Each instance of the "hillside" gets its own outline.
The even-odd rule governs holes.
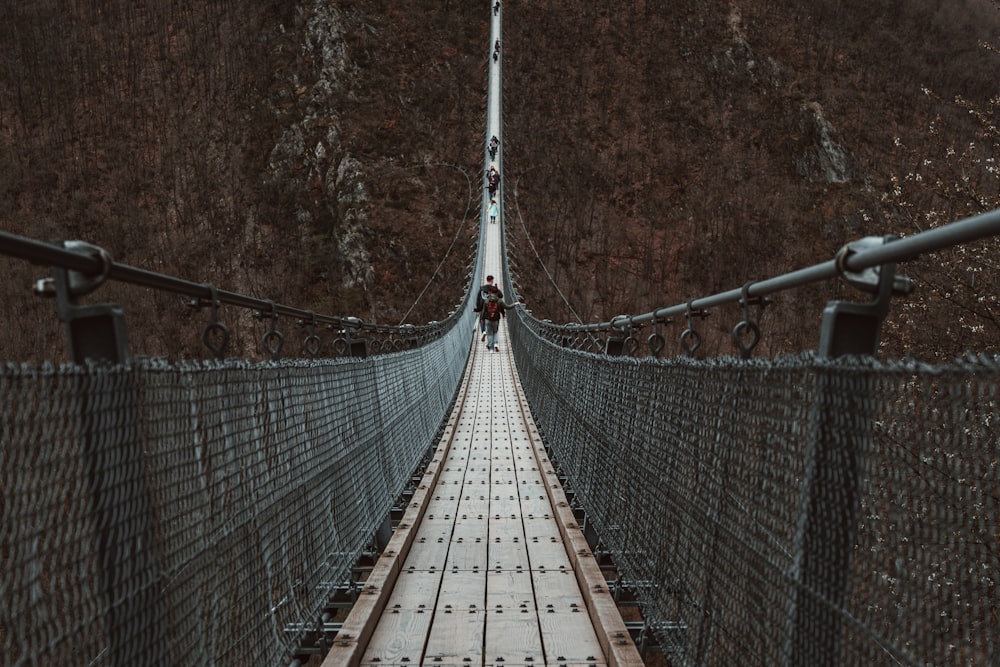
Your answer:
[[[664,3],[589,4],[567,12],[552,2],[509,2],[505,42],[507,184],[517,183],[515,203],[534,245],[575,312],[585,322],[674,304],[832,258],[841,244],[866,235],[905,234],[997,206],[996,136],[997,53],[978,43],[998,44],[998,5],[986,2],[908,2],[837,0],[803,3],[781,0],[759,3],[691,1]],[[822,304],[836,293],[822,286],[782,296],[763,314],[764,349],[776,354],[815,345]],[[957,354],[971,339],[972,329],[919,319],[921,332],[899,321],[908,315],[895,308],[895,334],[885,338],[898,354],[940,347]],[[556,321],[576,319],[551,288],[527,242],[518,243],[521,289],[533,293],[532,305]],[[739,317],[734,309],[706,321],[712,351],[730,352],[729,332]],[[991,348],[999,340],[992,300],[970,327],[985,326]],[[981,264],[974,270],[982,279],[967,298],[996,293],[996,275]],[[930,276],[934,285],[975,280],[963,267],[958,276]],[[931,297],[926,287],[914,299]],[[906,268],[916,278],[922,269]]]
[[[104,246],[120,261],[323,312],[394,324],[439,319],[457,304],[467,279],[482,166],[488,31],[486,3],[370,0],[134,3],[116,0],[105,3],[6,3],[0,10],[3,74],[0,78],[0,226],[41,239],[81,238]],[[713,0],[580,4],[505,0],[504,65],[506,215],[513,237],[518,286],[538,317],[590,321],[675,303],[829,258],[846,241],[869,234],[905,233],[999,206],[995,99],[1000,17],[996,0],[833,0],[742,3]],[[968,346],[997,349],[996,243],[969,255],[906,270],[930,287],[894,311],[888,344],[894,353],[953,354]],[[134,349],[146,354],[204,356],[198,337],[204,316],[161,294],[108,287],[99,296],[126,303]],[[3,358],[57,357],[63,348],[52,305],[27,294],[40,269],[0,259],[6,275],[2,315],[25,333],[0,343]],[[782,353],[813,345],[821,305],[838,290],[785,296],[761,318],[766,353]],[[736,314],[719,313],[708,320],[709,352],[722,351]],[[231,314],[242,323],[238,344],[251,356],[259,333],[244,315]],[[543,274],[542,263],[552,272],[569,308]]]

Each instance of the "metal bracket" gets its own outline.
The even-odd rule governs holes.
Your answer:
[[[123,310],[115,304],[79,305],[76,298],[93,292],[105,281],[110,271],[113,261],[109,253],[102,248],[82,241],[64,241],[59,244],[65,249],[100,259],[102,268],[98,274],[89,274],[54,266],[51,282],[42,281],[36,289],[39,294],[55,297],[58,317],[65,324],[70,357],[76,364],[83,364],[86,360],[116,363],[126,363],[130,360],[126,322]],[[49,285],[53,285],[55,290],[48,289]]]
[[[353,317],[348,317],[343,320],[343,326],[333,344],[334,350],[339,357],[367,358],[368,354],[368,340],[365,338],[353,338],[352,333],[360,329],[363,323],[359,318]]]
[[[612,327],[618,332],[618,336],[613,334],[609,336],[605,343],[604,353],[609,356],[621,356],[627,353],[626,347],[627,343],[632,337],[632,330],[631,317],[627,315],[619,315],[611,319]]]
[[[876,356],[879,344],[882,324],[888,312],[891,299],[893,295],[910,293],[913,289],[912,282],[908,277],[895,275],[895,263],[890,263],[856,272],[846,271],[846,259],[855,252],[890,242],[894,237],[868,237],[847,245],[838,252],[836,263],[841,275],[853,286],[876,295],[873,301],[866,303],[839,301],[830,301],[824,310],[818,354],[823,358],[832,358],[850,354]]]

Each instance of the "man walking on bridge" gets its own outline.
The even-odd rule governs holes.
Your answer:
[[[480,313],[480,330],[482,334],[481,341],[485,341],[487,329],[486,321],[482,315],[483,304],[495,288],[501,299],[503,298],[503,294],[498,287],[494,285],[494,276],[487,275],[485,284],[481,285],[478,292],[474,312]]]
[[[485,337],[487,350],[499,352],[499,346],[497,340],[499,326],[501,319],[506,317],[506,309],[515,307],[522,302],[506,303],[503,299],[498,286],[493,286],[490,293],[485,299],[482,310],[481,317],[486,326]]]

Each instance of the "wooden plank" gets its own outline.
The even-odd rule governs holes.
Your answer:
[[[508,473],[495,473],[490,480],[491,488],[494,493],[505,493],[516,495],[520,495],[518,488],[518,481],[514,472]]]
[[[452,451],[444,461],[445,469],[453,469],[464,470],[467,466],[469,457],[467,452],[463,451]]]
[[[464,482],[466,478],[466,473],[465,469],[453,469],[442,471],[442,472],[438,481],[438,489],[452,485],[460,487]]]
[[[445,568],[450,571],[457,570],[463,570],[484,569],[488,553],[487,540],[482,530],[456,531],[450,543]]]
[[[531,494],[538,495],[546,493],[546,486],[543,482],[541,476],[525,476],[519,483],[519,492],[522,494]]]
[[[471,516],[488,515],[490,507],[490,498],[489,489],[485,487],[469,487],[471,488],[465,489],[458,507],[458,515],[466,517]]]
[[[438,600],[438,610],[449,608],[454,610],[471,611],[484,611],[486,603],[487,574],[482,567],[477,573],[470,570],[446,570],[442,576]]]
[[[501,609],[520,612],[521,609],[527,609],[536,610],[535,593],[531,573],[527,571],[506,570],[498,571],[492,570],[486,573],[486,610],[494,611]]]
[[[491,483],[489,471],[473,471],[471,470],[466,472],[465,476],[462,479],[462,486],[468,488],[474,488],[482,486],[487,486]]]
[[[491,514],[507,515],[514,514],[520,515],[522,509],[521,504],[520,497],[504,488],[503,492],[492,495],[489,501],[488,510]]]
[[[452,532],[452,536],[471,537],[481,537],[485,540],[487,536],[489,528],[489,516],[485,514],[478,514],[474,515],[460,515],[455,522]]]
[[[510,663],[544,665],[544,654],[537,615],[534,609],[519,609],[515,611],[486,611],[486,617],[484,651],[484,661],[489,664],[506,665]]]
[[[460,495],[456,491],[455,487],[446,487],[436,486],[434,495],[428,500],[426,513],[431,516],[448,514],[453,515],[458,508]]]
[[[581,608],[586,609],[586,604],[581,591],[574,572],[570,570],[550,570],[542,571],[534,570],[530,573],[534,584],[535,598],[538,610],[546,610],[551,604],[555,608],[565,607],[572,609],[574,604]]]
[[[531,518],[535,517],[544,518],[552,518],[553,514],[553,510],[547,495],[535,493],[535,494],[521,492],[520,501],[523,516]]]
[[[483,609],[439,609],[435,614],[425,649],[423,665],[462,665],[465,667],[482,665],[486,613]]]
[[[572,570],[572,563],[560,538],[552,536],[534,536],[526,541],[526,546],[531,570],[546,571]]]
[[[538,612],[540,631],[548,663],[587,662],[604,661],[604,654],[592,623],[585,607],[575,608],[552,606]]]
[[[461,665],[482,665],[482,653],[485,634],[486,574],[483,569],[475,572],[467,570],[446,570],[442,577],[436,610],[425,650],[424,664]]]
[[[455,509],[448,507],[439,505],[440,512],[434,512],[428,511],[424,516],[422,520],[425,521],[441,521],[446,523],[454,521],[454,518],[456,513]],[[457,502],[456,504],[456,510],[457,508]]]
[[[442,575],[441,571],[432,572],[428,571],[404,571],[398,577],[391,593],[384,614],[396,609],[423,610],[433,609],[441,587]]]
[[[433,616],[432,610],[416,609],[387,609],[381,618],[362,656],[362,663],[395,664],[400,663],[419,664],[421,659]]]
[[[444,534],[437,537],[419,537],[411,546],[410,551],[402,567],[402,571],[439,571],[444,569],[448,555],[451,538],[450,534]],[[449,532],[450,524],[441,525],[445,522],[429,523],[425,521],[425,525],[421,527],[428,532],[441,533]]]
[[[561,542],[563,539],[563,534],[554,518],[550,516],[525,516],[522,520],[523,529],[526,537],[531,538],[555,538]]]
[[[569,557],[574,569],[605,659],[610,667],[640,667],[643,663],[606,585],[603,574],[598,566],[568,503],[554,468],[541,445],[542,440],[531,414],[519,379],[515,376],[513,384],[524,420],[528,438],[532,441],[536,460],[544,483],[545,493],[549,496]],[[534,492],[522,486],[521,494]]]
[[[488,547],[488,569],[492,571],[499,570],[514,570],[529,571],[530,565],[528,551],[523,532],[519,534],[512,532],[494,532],[491,525]]]
[[[483,512],[477,513],[469,513],[467,514],[463,512],[456,517],[456,524],[472,523],[474,524],[478,522],[487,522],[490,518],[488,514]]]
[[[518,514],[507,514],[503,515],[495,514],[491,514],[487,517],[490,534],[494,536],[498,535],[503,536],[511,536],[515,535],[523,537],[524,533],[523,518]]]
[[[550,499],[568,553],[572,563],[605,659],[609,667],[642,667],[643,661],[630,637],[619,612],[608,590],[602,574],[572,513],[551,462],[545,454],[541,444],[541,438],[530,414],[519,380],[515,376],[515,387],[528,433],[533,442],[537,462],[546,482],[543,486]]]

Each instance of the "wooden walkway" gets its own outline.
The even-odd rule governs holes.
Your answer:
[[[454,410],[424,478],[324,662],[322,667],[374,667],[427,665],[566,666],[637,666],[643,664],[608,590],[602,574],[571,511],[527,407],[508,345],[505,321],[499,335],[500,352],[487,351],[476,329],[470,359]],[[489,226],[487,248],[499,248],[499,224]],[[486,263],[498,268],[499,260]]]
[[[477,326],[470,343],[473,347],[454,410],[422,481],[321,666],[328,667],[494,666],[499,667],[583,666],[638,667],[643,664],[548,459],[527,406],[508,344],[506,322],[501,322],[498,353],[486,349]],[[501,3],[491,1],[483,6],[490,11],[490,64],[486,137],[501,136],[500,75]],[[498,223],[484,223],[484,273],[504,285],[501,269],[503,214],[502,187],[497,197],[501,207]],[[502,169],[502,144],[487,166]]]

